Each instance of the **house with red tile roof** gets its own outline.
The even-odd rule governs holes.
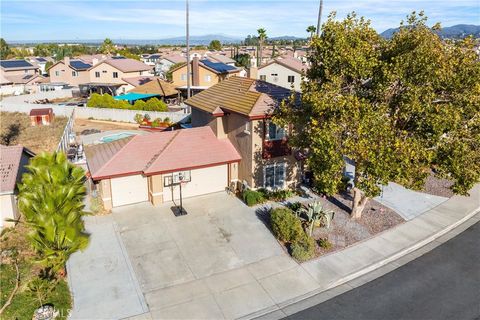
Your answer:
[[[217,137],[209,126],[197,128],[169,131],[129,137],[108,143],[86,146],[85,149],[90,175],[105,207],[109,209],[115,207],[140,202],[149,201],[154,205],[165,202],[179,199],[179,180],[180,175],[189,181],[182,186],[183,197],[191,197],[225,190],[229,186],[230,182],[238,179],[238,162],[242,159],[229,139]]]
[[[291,57],[285,58],[277,58],[258,68],[257,75],[257,79],[265,81],[288,89],[292,88],[296,91],[300,91],[301,87],[302,75],[308,70],[308,66],[299,59]]]
[[[26,166],[34,155],[34,153],[20,145],[14,146],[10,146],[0,145],[0,228],[12,226],[12,223],[4,220],[7,219],[19,219],[16,196],[17,192],[17,183],[21,181],[22,174],[27,171]]]

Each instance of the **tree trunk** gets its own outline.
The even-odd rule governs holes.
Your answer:
[[[368,199],[365,195],[360,189],[354,187],[353,192],[353,200],[351,214],[351,218],[354,219],[360,219],[363,211],[368,200]]]

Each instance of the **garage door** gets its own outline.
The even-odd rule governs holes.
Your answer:
[[[147,178],[140,175],[136,175],[132,176],[117,178],[111,178],[112,203],[114,207],[119,206],[141,202],[148,201],[148,189]]]
[[[217,166],[199,169],[191,170],[191,182],[187,183],[182,189],[182,195],[184,198],[196,196],[215,192],[224,191],[228,184],[228,170],[227,165]],[[164,188],[164,201],[172,201],[172,195],[175,200],[179,199],[179,186],[169,187]]]

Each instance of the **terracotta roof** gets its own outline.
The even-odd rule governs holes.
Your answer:
[[[7,78],[11,82],[15,84],[25,84],[38,82],[42,82],[43,78],[43,77],[37,74],[29,74],[25,75],[24,74],[20,75],[8,75],[4,78]]]
[[[197,94],[185,101],[187,105],[206,111],[212,114],[217,113],[219,108],[252,117],[262,117],[266,116],[285,99],[290,95],[291,90],[262,81],[249,78],[239,77],[233,76]]]
[[[94,180],[99,180],[114,177],[138,174],[150,175],[199,168],[240,161],[241,157],[228,139],[217,139],[210,127],[199,127],[199,128],[176,130],[131,137],[104,144],[85,147],[89,169]]]
[[[276,63],[284,66],[290,69],[299,73],[301,73],[307,71],[308,67],[304,64],[303,64],[301,60],[295,58],[289,57],[285,57],[287,58],[281,58],[283,59],[278,58],[272,61],[267,64],[260,67],[259,70],[265,67],[274,63]]]
[[[171,55],[163,56],[162,59],[166,59],[167,60],[174,63],[174,64],[181,63],[185,63],[186,61],[186,57],[183,56],[178,54],[174,54],[176,55]]]
[[[152,66],[146,65],[146,64],[140,61],[132,59],[124,58],[126,59],[109,59],[105,60],[98,64],[97,65],[101,64],[102,63],[106,63],[114,67],[123,72],[127,72],[144,71],[150,70],[154,67]],[[96,66],[92,67],[95,68]]]
[[[36,109],[31,109],[29,115],[31,116],[35,116],[48,115],[53,113],[53,109],[51,108],[38,108]]]
[[[124,81],[136,87],[147,83],[158,78],[159,77],[151,76],[139,76],[137,77],[132,77],[122,78]]]
[[[148,82],[133,89],[128,92],[131,92],[147,94],[159,94],[164,97],[176,95],[178,94],[178,91],[176,90],[174,85],[168,82],[159,79],[155,79],[152,81]]]
[[[234,61],[232,58],[225,56],[227,55],[217,54],[211,54],[207,55],[207,57],[209,60],[213,60],[217,62],[221,62],[226,64],[231,63],[235,63],[235,59]]]
[[[21,166],[21,156],[24,151],[30,156],[35,156],[32,152],[20,145],[10,146],[0,145],[0,193],[3,194],[13,193],[15,189],[16,183],[20,180],[23,169],[19,166]]]

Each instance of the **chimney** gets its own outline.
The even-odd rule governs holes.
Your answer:
[[[258,70],[255,66],[251,66],[248,70],[248,72],[247,76],[252,79],[257,79],[258,77]]]
[[[64,58],[64,63],[66,66],[70,66],[70,57],[66,56]]]
[[[199,72],[199,59],[198,57],[194,57],[192,61],[192,86],[198,86],[200,85],[199,82],[200,77]]]

